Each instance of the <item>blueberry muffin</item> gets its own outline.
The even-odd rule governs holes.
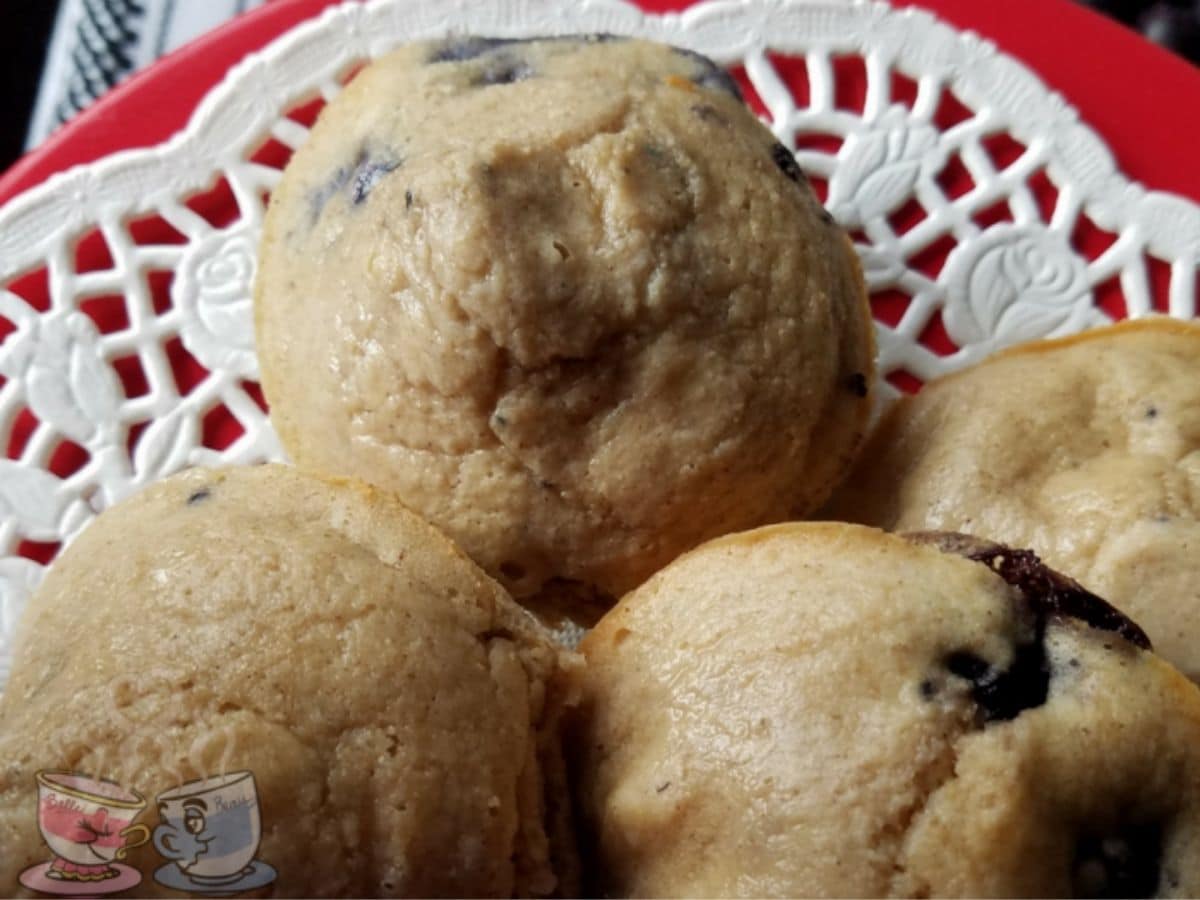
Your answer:
[[[966,532],[1029,548],[1132,616],[1145,627],[1159,652],[1195,680],[1200,672],[1200,325],[1160,319],[1129,322],[1068,338],[1028,344],[1000,354],[964,372],[929,383],[919,395],[899,401],[873,435],[859,465],[829,509],[828,516],[895,530],[933,529]]]
[[[1200,891],[1200,690],[1152,652],[1142,631],[1115,608],[1041,565],[1033,554],[950,534],[902,538],[862,526],[822,523],[778,525],[715,540],[679,559],[620,602],[582,642],[588,665],[577,674],[582,693],[576,745],[581,804],[595,852],[589,873],[614,896],[1193,896]]]
[[[619,596],[683,550],[715,535],[804,513],[822,503],[853,459],[871,402],[873,334],[858,264],[846,237],[823,211],[790,155],[745,107],[731,78],[702,56],[651,43],[600,37],[523,41],[463,38],[406,47],[368,66],[326,110],[284,174],[267,214],[256,291],[257,343],[273,422],[293,459],[315,470],[358,477],[391,490],[458,542],[474,560],[521,599],[550,588]]]
[[[284,467],[188,471],[102,514],[56,561],[22,620],[11,679],[0,704],[0,894],[13,895],[20,871],[51,857],[39,834],[37,772],[62,770],[110,780],[150,801],[143,823],[153,830],[165,814],[154,798],[196,780],[249,770],[256,782],[262,820],[258,859],[275,869],[274,896],[535,895],[575,891],[572,840],[565,826],[564,785],[557,726],[559,699],[552,681],[566,663],[534,621],[444,537],[388,496],[358,484],[328,481]],[[125,860],[145,876],[139,891],[154,895],[165,889],[150,876],[165,861],[145,845]]]

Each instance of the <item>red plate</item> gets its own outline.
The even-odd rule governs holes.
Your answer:
[[[994,40],[1002,49],[1023,60],[1081,111],[1082,118],[1105,138],[1126,174],[1149,187],[1176,192],[1200,203],[1200,168],[1195,162],[1200,125],[1191,113],[1200,107],[1200,70],[1120,26],[1068,0],[1005,0],[996,4],[972,0],[894,0],[894,6],[922,6],[961,28],[972,29]],[[64,169],[120,150],[160,143],[182,127],[201,98],[241,58],[337,0],[275,0],[175,52],[124,83],[0,177],[0,203]],[[655,11],[678,10],[690,5],[692,0],[640,0],[641,7]]]

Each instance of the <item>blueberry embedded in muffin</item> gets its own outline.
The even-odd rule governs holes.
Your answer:
[[[571,738],[586,834],[597,852],[589,873],[595,889],[625,895],[809,896],[1186,896],[1200,887],[1200,690],[1150,651],[1144,633],[1123,614],[1024,552],[960,535],[898,536],[859,526],[811,522],[770,527],[717,539],[685,555],[622,600],[581,643],[589,664],[575,676],[583,701]]]

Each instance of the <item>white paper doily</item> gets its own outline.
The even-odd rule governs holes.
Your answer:
[[[250,293],[264,203],[291,151],[303,142],[317,107],[334,96],[357,65],[407,40],[468,32],[505,36],[581,32],[638,35],[695,49],[734,69],[751,102],[796,157],[834,213],[858,241],[879,322],[880,370],[894,391],[964,366],[1004,345],[1158,311],[1189,319],[1195,315],[1200,233],[1200,208],[1178,197],[1145,190],[1121,175],[1103,142],[1025,67],[975,35],[954,30],[919,10],[894,11],[882,4],[723,0],[656,17],[616,0],[583,0],[568,5],[546,0],[373,0],[335,7],[244,60],[201,103],[184,132],[160,147],[122,153],[52,179],[0,209],[0,432],[6,453],[0,460],[0,690],[7,677],[10,638],[17,618],[45,563],[101,510],[143,486],[188,465],[243,463],[282,458],[257,390]]]

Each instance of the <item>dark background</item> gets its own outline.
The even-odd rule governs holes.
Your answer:
[[[56,0],[0,0],[0,73],[0,171],[4,170],[21,154],[57,6]],[[1196,63],[1200,63],[1200,0],[1076,0],[1136,28],[1151,39],[1172,49]],[[979,0],[979,2],[1003,2],[1003,0]]]
[[[56,0],[0,0],[0,119],[0,172],[19,156],[24,145],[29,120],[57,5]]]

